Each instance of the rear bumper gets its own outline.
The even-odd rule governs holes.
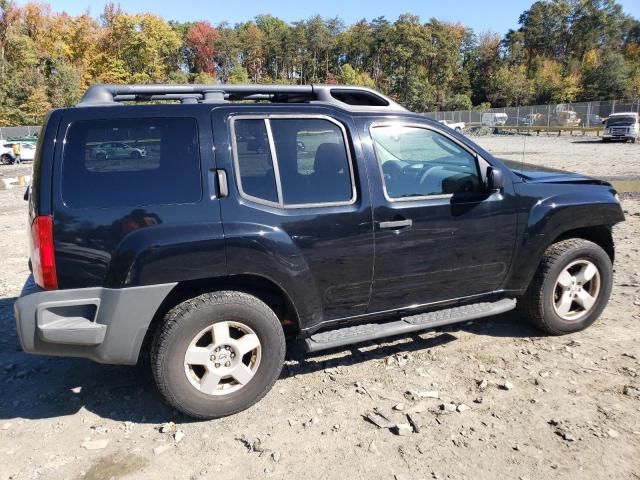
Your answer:
[[[155,314],[163,301],[176,284],[175,283],[117,289],[96,287],[79,289],[44,291],[36,285],[30,276],[14,306],[16,326],[22,349],[28,353],[89,358],[100,363],[121,364],[136,364],[146,332]]]

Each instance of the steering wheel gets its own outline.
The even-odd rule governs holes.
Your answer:
[[[434,172],[443,169],[443,166],[434,166],[427,168],[424,172],[420,177],[419,184],[422,185],[426,182],[427,182],[429,176]]]

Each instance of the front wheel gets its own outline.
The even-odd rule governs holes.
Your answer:
[[[262,398],[271,388],[279,376],[284,361],[285,349],[285,337],[280,323],[274,312],[260,300],[243,292],[222,291],[205,294],[186,301],[172,309],[165,317],[165,322],[156,334],[151,351],[151,361],[154,377],[161,394],[170,405],[189,416],[202,419],[218,418],[236,413],[249,407]]]
[[[3,154],[0,158],[1,163],[4,164],[9,165],[13,163],[13,159],[10,155],[6,154]]]
[[[526,293],[519,303],[521,312],[537,327],[550,335],[561,335],[580,331],[588,327],[599,317],[606,305],[610,295],[612,286],[612,263],[606,252],[599,246],[592,242],[582,239],[574,238],[555,243],[546,250],[536,273]]]

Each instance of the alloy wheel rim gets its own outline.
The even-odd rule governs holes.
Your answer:
[[[598,299],[601,287],[601,277],[600,272],[594,263],[586,259],[580,259],[572,262],[565,267],[559,274],[555,284],[553,303],[556,314],[565,321],[573,322],[582,318],[592,310]]]
[[[185,373],[191,385],[204,394],[215,396],[226,395],[238,391],[249,383],[256,373],[261,361],[261,344],[258,336],[251,328],[241,322],[233,321],[221,321],[213,324],[205,328],[195,335],[185,352],[184,363]]]

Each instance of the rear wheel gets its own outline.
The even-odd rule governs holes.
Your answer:
[[[168,313],[164,324],[157,333],[152,346],[151,361],[154,377],[162,395],[171,406],[190,416],[203,419],[222,417],[244,410],[259,400],[268,392],[279,376],[284,359],[285,341],[283,330],[275,313],[265,303],[250,295],[239,292],[224,291],[205,294],[180,304]]]
[[[534,278],[525,295],[519,303],[521,312],[537,327],[549,334],[560,335],[579,331],[588,327],[600,316],[609,298],[612,286],[612,264],[608,255],[600,246],[583,239],[568,239],[551,245],[546,251]]]

